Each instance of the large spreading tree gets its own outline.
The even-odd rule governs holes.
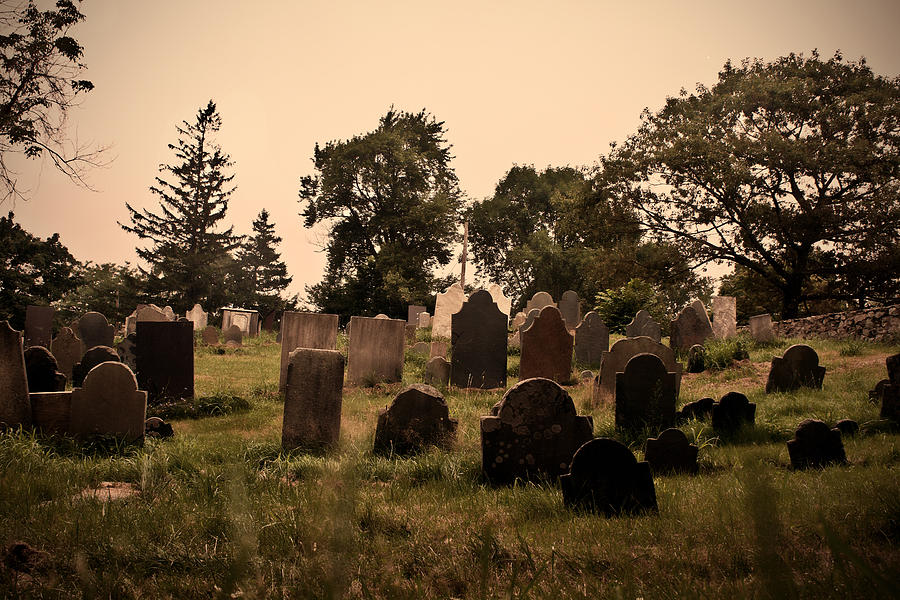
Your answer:
[[[321,223],[326,225],[327,270],[322,281],[307,288],[309,299],[318,309],[347,316],[383,313],[395,316],[404,315],[407,303],[424,303],[431,294],[441,289],[447,282],[436,279],[433,272],[437,266],[448,264],[452,256],[451,245],[458,237],[459,213],[462,202],[457,178],[451,166],[450,145],[446,142],[444,125],[424,110],[415,114],[392,109],[382,117],[374,131],[345,140],[328,142],[323,149],[316,145],[314,153],[315,175],[302,177],[299,195],[305,227],[311,228]]]

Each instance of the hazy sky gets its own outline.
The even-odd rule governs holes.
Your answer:
[[[700,83],[712,84],[726,59],[768,58],[817,48],[826,59],[839,48],[849,60],[865,56],[875,73],[896,78],[900,72],[900,1],[622,2],[358,1],[289,2],[84,0],[85,21],[74,32],[85,48],[86,76],[97,86],[71,114],[72,133],[80,140],[112,145],[110,167],[89,173],[95,192],[79,189],[48,166],[33,162],[22,169],[20,182],[31,188],[30,201],[4,204],[29,231],[44,238],[55,232],[79,261],[134,263],[137,237],[122,231],[116,222],[128,220],[125,203],[157,210],[157,198],[148,191],[160,164],[174,161],[167,144],[177,141],[175,126],[213,98],[224,121],[217,141],[235,162],[237,192],[232,196],[226,220],[239,233],[250,233],[252,219],[265,207],[272,215],[296,293],[321,278],[324,262],[315,234],[302,228],[297,200],[298,177],[311,173],[313,144],[371,131],[390,106],[413,112],[425,108],[445,123],[461,187],[470,199],[484,198],[513,164],[588,165],[637,128],[642,108],[659,109],[667,96]]]

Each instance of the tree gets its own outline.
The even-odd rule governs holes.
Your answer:
[[[159,197],[160,209],[157,214],[145,209],[138,211],[126,202],[132,225],[119,224],[122,228],[152,242],[152,247],[137,248],[137,255],[149,265],[149,270],[140,269],[148,278],[148,292],[181,312],[200,302],[209,308],[228,301],[226,278],[233,272],[234,260],[230,252],[240,245],[241,237],[232,234],[233,227],[219,233],[215,225],[225,217],[229,198],[237,187],[231,185],[234,175],[225,173],[232,165],[230,158],[214,141],[214,135],[221,128],[221,119],[211,99],[207,106],[199,109],[194,123],[185,122],[176,128],[179,136],[177,144],[168,144],[178,162],[174,165],[160,165],[159,171],[171,175],[170,181],[158,176],[150,191]]]
[[[94,89],[90,81],[77,78],[85,66],[82,62],[83,48],[69,33],[72,27],[83,20],[85,16],[77,9],[81,1],[57,0],[55,10],[40,11],[31,0],[24,4],[18,1],[2,0],[0,4],[0,26],[6,33],[0,34],[0,189],[0,203],[11,197],[24,197],[24,192],[17,188],[17,176],[10,163],[12,156],[21,154],[28,158],[49,157],[56,168],[78,184],[86,185],[83,177],[86,168],[101,164],[103,148],[90,148],[70,141],[67,132],[67,117],[69,109],[75,106],[78,95]]]
[[[293,280],[287,274],[287,268],[276,248],[283,239],[275,235],[275,225],[269,222],[269,212],[263,208],[252,224],[254,234],[246,240],[238,251],[238,261],[242,267],[245,275],[244,283],[241,287],[247,298],[244,303],[254,307],[264,314],[284,309],[284,302],[279,295]]]
[[[451,244],[456,240],[461,199],[457,178],[451,166],[450,146],[446,142],[444,125],[424,110],[418,113],[397,112],[392,107],[380,120],[376,130],[347,140],[328,142],[323,149],[316,145],[313,160],[317,175],[302,177],[299,195],[305,227],[310,228],[320,223],[327,224],[327,266],[324,280],[306,289],[311,303],[321,310],[346,315],[385,313],[396,316],[403,315],[407,303],[424,303],[427,297],[447,284],[433,276],[433,270],[451,260]]]
[[[644,112],[640,129],[603,159],[598,184],[604,194],[633,201],[642,225],[658,239],[677,244],[696,266],[711,262],[728,262],[758,274],[778,291],[782,318],[796,317],[804,301],[825,298],[854,300],[862,306],[867,300],[890,301],[898,290],[900,211],[897,176],[900,171],[900,80],[875,76],[863,61],[846,63],[839,54],[823,62],[815,52],[809,57],[792,54],[769,63],[745,60],[739,67],[727,62],[713,88],[698,86],[696,93],[669,99],[658,113]],[[808,285],[817,278],[837,285]]]
[[[126,263],[124,266],[111,263],[96,264],[88,263],[77,270],[78,286],[65,295],[55,304],[59,314],[64,322],[69,322],[89,311],[101,312],[113,323],[123,324],[126,318],[140,302],[150,302],[145,293],[146,283],[139,272]]]

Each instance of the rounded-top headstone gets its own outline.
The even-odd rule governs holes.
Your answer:
[[[626,392],[629,397],[645,398],[653,396],[660,380],[666,376],[667,372],[665,364],[659,357],[651,353],[641,353],[631,358],[625,366],[623,379],[626,384]]]
[[[492,414],[499,417],[502,423],[516,427],[521,426],[528,426],[538,423],[542,423],[553,416],[576,415],[576,410],[573,400],[563,387],[554,381],[546,378],[532,378],[521,381],[507,391],[502,398],[492,409]]]
[[[414,384],[399,392],[389,407],[379,413],[374,444],[374,453],[410,454],[423,450],[428,446],[447,448],[452,444],[456,429],[456,420],[450,419],[447,405],[442,395],[432,385]]]
[[[540,291],[533,295],[532,299],[527,304],[529,310],[533,309],[537,309],[539,310],[547,306],[555,305],[553,298],[548,292]]]
[[[218,344],[219,340],[219,336],[218,332],[216,328],[212,326],[208,326],[203,329],[202,335],[202,339],[205,344],[210,345],[214,345]]]
[[[63,373],[59,372],[57,362],[49,350],[41,346],[31,346],[24,351],[24,355],[28,384],[29,393],[62,391],[65,389],[66,377]]]
[[[243,333],[239,326],[233,324],[226,329],[223,333],[223,338],[225,343],[233,342],[239,345],[242,343],[243,337]]]
[[[96,346],[112,346],[114,335],[114,329],[103,314],[93,311],[84,314],[78,321],[78,332],[79,336],[82,341],[84,352]]]
[[[89,350],[83,355],[81,360],[73,369],[73,386],[80,387],[83,383],[87,374],[95,367],[105,362],[120,362],[119,356],[115,349],[108,346],[95,346]]]
[[[425,369],[424,380],[426,384],[437,386],[446,386],[449,384],[450,372],[450,364],[443,356],[434,356],[427,361]]]
[[[859,425],[856,421],[849,419],[841,419],[835,424],[835,428],[836,428],[840,431],[842,435],[848,436],[852,436],[856,435],[859,430]]]

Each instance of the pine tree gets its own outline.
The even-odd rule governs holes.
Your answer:
[[[283,302],[279,294],[291,283],[292,278],[287,275],[287,268],[276,249],[282,238],[276,235],[274,223],[269,223],[269,212],[263,208],[252,224],[253,234],[242,245],[238,253],[238,258],[243,267],[245,276],[245,285],[243,286],[247,293],[249,303],[263,314],[282,308]]]
[[[233,258],[230,253],[240,245],[241,238],[233,234],[231,227],[222,232],[216,232],[216,224],[225,217],[229,198],[236,188],[231,183],[235,175],[225,173],[234,164],[215,142],[214,135],[221,128],[221,117],[211,99],[207,106],[198,110],[195,122],[176,127],[179,137],[177,144],[169,144],[179,162],[174,165],[160,165],[159,172],[171,175],[169,181],[159,176],[149,190],[160,198],[160,212],[154,213],[146,209],[138,211],[126,202],[131,218],[131,226],[119,223],[122,228],[152,242],[150,248],[137,248],[137,255],[149,265],[149,270],[141,269],[148,277],[149,292],[178,311],[185,310],[197,302],[209,307],[230,302],[225,296],[225,280],[233,270]]]

